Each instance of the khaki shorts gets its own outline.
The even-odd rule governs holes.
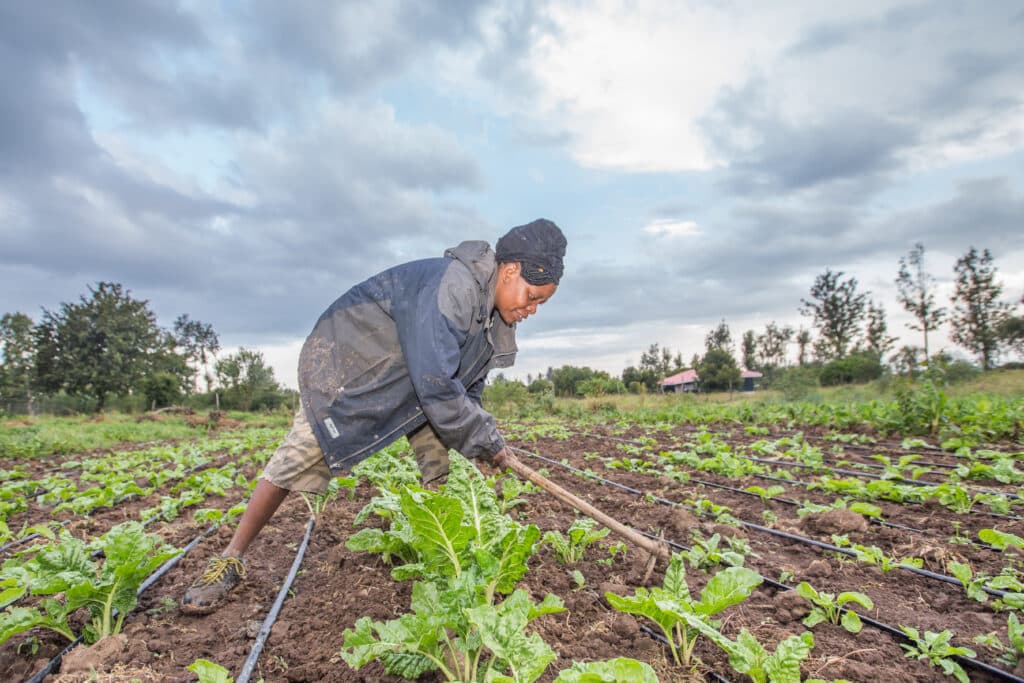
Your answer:
[[[261,476],[275,486],[288,490],[320,494],[325,492],[332,477],[321,449],[306,417],[304,409],[300,407],[295,416],[292,428],[266,465]],[[427,423],[408,435],[420,469],[424,476],[424,484],[446,475],[448,470],[447,451],[431,425]]]

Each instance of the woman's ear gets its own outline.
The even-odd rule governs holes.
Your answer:
[[[520,274],[521,264],[518,262],[512,262],[510,263],[502,264],[501,269],[504,278],[508,280]]]

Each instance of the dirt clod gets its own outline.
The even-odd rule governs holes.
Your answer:
[[[863,516],[855,512],[845,509],[835,509],[820,513],[810,514],[803,518],[800,526],[806,531],[823,535],[861,533],[867,531],[867,522]]]
[[[808,602],[794,590],[778,592],[773,599],[773,604],[776,611],[774,616],[778,622],[784,624],[799,620],[806,616],[810,613],[810,606]]]

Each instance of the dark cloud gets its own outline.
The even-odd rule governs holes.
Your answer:
[[[809,27],[787,51],[789,57],[801,59],[812,59],[821,54],[862,40],[875,40],[881,35],[905,35],[936,15],[933,8],[924,3],[890,10],[875,18],[840,23],[834,22],[823,22]]]

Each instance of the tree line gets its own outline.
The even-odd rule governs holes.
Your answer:
[[[559,397],[659,391],[664,378],[692,368],[699,375],[701,391],[734,390],[741,385],[741,369],[761,372],[769,384],[791,367],[813,369],[816,381],[825,385],[867,381],[878,378],[889,368],[898,374],[914,375],[938,355],[931,352],[935,333],[946,321],[951,325],[950,339],[976,357],[981,371],[990,370],[1007,351],[1024,355],[1024,316],[1014,313],[1014,305],[1002,300],[1003,291],[990,250],[971,247],[954,265],[954,290],[947,308],[938,304],[935,278],[925,269],[925,245],[917,242],[906,256],[899,258],[896,280],[897,300],[912,317],[909,328],[922,333],[922,345],[904,345],[895,350],[896,337],[890,335],[883,305],[871,299],[870,291],[862,291],[857,278],[829,269],[816,277],[806,298],[802,298],[797,311],[810,322],[807,329],[769,322],[761,333],[749,329],[740,336],[738,350],[725,319],[706,335],[703,354],[694,354],[686,363],[681,353],[655,343],[642,353],[638,364],[625,367],[620,377],[586,367],[565,366],[550,369],[540,378],[527,377],[526,386],[531,393],[552,392]],[[787,361],[795,345],[795,367]]]
[[[220,338],[212,326],[182,313],[168,330],[159,326],[148,301],[136,298],[118,282],[99,282],[77,301],[63,303],[55,310],[44,309],[38,323],[23,312],[7,313],[0,319],[0,411],[33,413],[44,399],[73,396],[96,411],[102,411],[113,397],[131,397],[148,407],[165,406],[184,401],[243,409],[273,407],[289,399],[288,393],[281,388],[260,352],[244,348],[220,358]],[[205,390],[200,391],[200,376]]]

